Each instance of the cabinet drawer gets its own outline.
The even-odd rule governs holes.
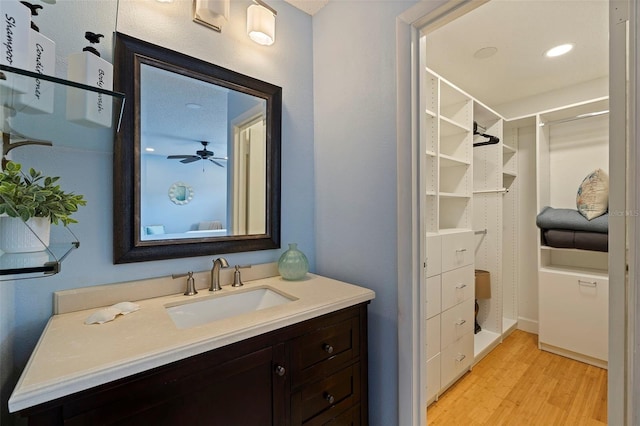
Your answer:
[[[427,369],[426,373],[427,375],[426,380],[427,384],[426,395],[427,401],[430,401],[436,397],[440,389],[441,369],[441,353],[432,358],[427,361]]]
[[[300,424],[308,422],[310,424],[321,424],[332,419],[335,415],[355,405],[360,401],[359,374],[359,364],[356,364],[342,370],[320,381],[308,384],[300,391],[292,395],[292,416],[293,424]]]
[[[430,318],[440,313],[441,311],[441,276],[437,275],[426,279],[426,317]]]
[[[442,253],[441,266],[442,272],[449,271],[464,266],[473,264],[474,258],[473,233],[469,231],[442,235]]]
[[[318,379],[332,373],[343,366],[348,362],[359,355],[360,351],[359,343],[360,339],[359,332],[359,322],[357,316],[313,331],[294,340],[291,345],[292,383],[294,387],[311,380]]]
[[[440,274],[441,272],[441,236],[439,235],[428,234],[426,238],[426,257],[427,255],[426,263],[426,276],[429,277]]]
[[[608,280],[607,276],[565,274],[539,271],[539,336],[540,342],[544,343],[602,360],[608,360]]]
[[[322,416],[315,417],[309,421],[304,423],[304,426],[359,426],[363,424],[361,417],[361,407],[359,403],[338,415],[327,420]]]
[[[436,316],[426,321],[426,346],[427,360],[431,358],[440,352],[440,344],[441,322],[441,316]]]
[[[473,299],[475,286],[474,285],[474,270],[472,265],[463,267],[442,274],[442,289],[441,302],[443,311],[448,309],[466,300]]]
[[[441,352],[447,346],[451,344],[470,332],[473,333],[474,327],[474,315],[475,311],[473,298],[468,300],[445,311],[441,315],[441,334],[440,338],[441,342]]]
[[[474,334],[472,331],[442,350],[441,355],[441,387],[446,387],[460,375],[470,367],[474,357]]]

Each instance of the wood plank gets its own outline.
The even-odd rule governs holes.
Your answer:
[[[607,370],[539,350],[537,346],[537,335],[516,330],[455,384],[427,408],[428,426],[447,425],[576,425],[607,425]]]

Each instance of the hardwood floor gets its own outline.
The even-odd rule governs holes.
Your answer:
[[[539,350],[537,346],[537,335],[516,330],[455,384],[427,409],[428,426],[445,425],[492,425],[534,425],[538,426],[557,425],[607,425],[607,371],[603,369]]]

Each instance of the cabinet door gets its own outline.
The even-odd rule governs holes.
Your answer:
[[[274,401],[284,401],[284,377],[274,373],[274,354],[278,359],[285,351],[280,345],[261,349],[233,360],[205,367],[199,371],[193,369],[183,377],[180,367],[164,370],[157,375],[129,383],[122,387],[115,398],[112,393],[110,401],[99,401],[103,395],[98,394],[66,406],[63,410],[65,414],[65,425],[184,425],[257,425],[282,424],[285,417],[282,404],[274,405]]]
[[[539,271],[539,313],[539,341],[543,343],[605,361],[608,359],[608,278],[599,276],[554,273]]]

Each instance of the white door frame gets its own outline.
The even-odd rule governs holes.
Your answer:
[[[634,226],[640,211],[640,197],[635,197],[636,183],[640,181],[640,168],[632,167],[640,162],[640,150],[635,150],[635,144],[640,142],[636,134],[636,111],[640,111],[636,93],[636,82],[640,77],[640,65],[636,64],[636,26],[640,19],[640,12],[632,0],[610,0],[610,137],[611,187],[618,189],[611,193],[610,211],[626,212],[620,221],[612,221],[609,241],[616,241],[610,249],[610,282],[629,283],[625,285],[611,285],[609,305],[609,336],[608,423],[619,425],[639,424],[634,420],[640,419],[640,405],[632,402],[640,400],[640,389],[634,389],[634,383],[640,383],[640,371],[634,368],[635,363],[640,361],[640,351],[636,351],[635,326],[640,330],[640,319],[635,314],[640,308],[640,291],[635,291],[637,277],[635,271],[640,269],[640,256],[635,247],[640,238],[640,226]],[[418,106],[419,48],[420,30],[426,27],[436,28],[481,5],[487,0],[432,0],[418,3],[398,17],[396,21],[397,101],[398,239],[397,243],[398,265],[398,425],[426,425],[426,362],[423,358],[426,339],[421,324],[421,290],[424,260],[420,258],[422,239],[420,233],[421,225],[419,182],[419,110]],[[626,241],[629,251],[628,282],[625,276],[626,255],[623,246]],[[618,166],[626,163],[627,151],[632,163],[629,172]],[[629,60],[628,69],[626,62],[627,43],[629,43]],[[629,73],[629,93],[626,84],[627,69]],[[637,210],[627,210],[627,205]]]

